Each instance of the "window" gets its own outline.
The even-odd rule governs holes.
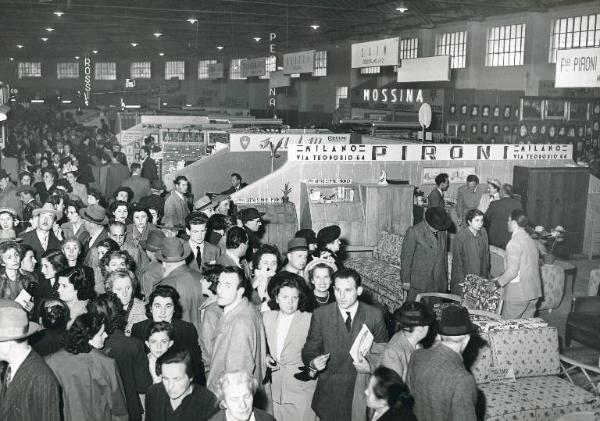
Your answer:
[[[57,62],[57,79],[79,78],[79,62]]]
[[[258,78],[263,79],[269,79],[270,77],[270,73],[275,71],[277,70],[276,65],[276,56],[268,56],[270,57],[266,57],[265,64],[265,75]]]
[[[486,61],[485,65],[489,67],[506,66],[518,66],[524,64],[525,27],[525,24],[517,24],[515,25],[509,25],[493,27],[488,28],[487,33]]]
[[[340,100],[349,98],[348,97],[348,87],[346,86],[338,86],[340,87],[336,87],[336,109],[338,109],[340,104]]]
[[[132,62],[131,64],[130,75],[132,79],[151,79],[151,62]]]
[[[380,66],[372,66],[370,67],[364,67],[360,68],[360,74],[379,74],[381,70]]]
[[[216,64],[218,60],[214,59],[207,59],[205,60],[200,60],[198,63],[198,79],[200,80],[209,79],[209,65],[212,64]]]
[[[97,62],[95,65],[95,80],[116,80],[116,62]]]
[[[557,50],[564,49],[592,47],[596,47],[600,46],[600,13],[582,16],[563,18],[553,20],[552,24],[550,41],[549,58],[549,63],[555,63]]]
[[[165,80],[169,80],[173,78],[178,78],[180,81],[185,79],[185,61],[166,61],[165,64]]]
[[[418,44],[419,38],[408,38],[400,40],[400,44],[399,59],[410,59],[418,57]]]
[[[18,62],[18,79],[25,78],[41,78],[41,62]]]
[[[327,75],[327,51],[316,51],[314,57],[314,69],[312,75],[315,77],[321,77]]]
[[[247,79],[242,77],[241,76],[241,62],[246,59],[242,58],[238,58],[240,59],[233,59],[231,60],[230,69],[230,80],[242,80]]]
[[[436,39],[435,55],[439,56],[442,55],[451,55],[451,68],[466,68],[466,57],[467,35],[467,31],[459,31],[461,32],[456,32],[437,34]]]

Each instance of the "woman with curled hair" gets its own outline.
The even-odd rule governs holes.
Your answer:
[[[107,279],[109,274],[114,271],[119,269],[135,272],[135,263],[129,252],[118,249],[116,250],[111,250],[107,251],[101,259],[99,264],[103,280]]]
[[[384,367],[378,367],[371,376],[368,387],[365,391],[367,406],[374,411],[371,421],[417,421],[412,411],[413,400],[408,388],[398,373],[391,369]]]
[[[85,313],[88,300],[93,298],[97,295],[94,290],[94,285],[85,275],[84,270],[78,267],[64,269],[64,270],[58,273],[58,290],[59,298],[66,303],[69,308],[70,314],[70,319],[68,326],[70,327],[76,317]]]
[[[29,341],[33,349],[41,356],[45,356],[53,353],[61,349],[63,340],[70,317],[69,309],[67,305],[59,299],[48,298],[41,301],[39,308],[39,320],[44,329],[36,333],[30,337]]]
[[[120,298],[115,294],[108,292],[95,298],[88,303],[87,307],[88,313],[100,315],[103,320],[107,336],[105,343],[105,353],[116,361],[123,384],[130,421],[138,421],[142,419],[143,409],[139,394],[144,394],[153,381],[148,370],[148,360],[144,350],[144,343],[134,338],[126,337],[124,331],[127,320]]]
[[[61,250],[51,249],[42,254],[40,261],[42,279],[40,279],[34,295],[37,307],[44,298],[59,298],[58,289],[59,287],[57,274],[63,270],[68,268],[68,262],[65,256]]]
[[[87,278],[94,283],[94,286],[96,293],[103,293],[104,289],[100,282],[96,282],[94,271],[91,267],[83,264],[82,254],[83,248],[81,243],[76,237],[71,237],[64,240],[61,245],[61,249],[67,260],[70,267],[78,267],[82,268]]]
[[[221,409],[218,413],[211,417],[209,421],[227,421],[231,420],[238,421],[276,421],[273,417],[264,411],[257,408],[253,408],[254,395],[258,388],[258,384],[256,379],[245,371],[236,371],[234,372],[227,372],[223,374],[217,383],[217,388],[216,393]],[[288,421],[287,417],[278,419]]]
[[[332,259],[325,259],[315,258],[309,263],[307,265],[305,269],[305,278],[312,289],[312,293],[318,307],[323,306],[336,301],[333,289],[333,275],[338,269]]]
[[[64,349],[46,357],[46,362],[52,370],[61,386],[63,405],[63,416],[66,421],[84,420],[89,421],[124,421],[128,419],[127,407],[122,383],[116,361],[100,351],[103,347],[107,336],[105,329],[103,317],[97,314],[89,313],[80,315],[74,320],[72,325],[67,331],[64,338]]]
[[[274,275],[279,271],[281,263],[281,256],[277,247],[269,244],[264,244],[258,249],[254,255],[253,263],[252,294],[251,301],[259,307],[263,311],[269,311],[267,303],[269,298],[268,293],[268,287]]]
[[[5,241],[0,243],[0,298],[14,300],[22,290],[35,287],[37,282],[34,276],[20,271],[21,261],[21,250],[19,244],[15,241]],[[33,308],[33,303],[31,303],[29,311]]]
[[[105,282],[106,291],[113,293],[117,296],[121,303],[125,318],[125,325],[123,329],[126,336],[130,336],[132,328],[134,324],[147,319],[146,311],[144,302],[139,298],[140,294],[139,284],[135,276],[130,270],[118,269],[109,274]]]
[[[270,353],[266,358],[267,364],[272,371],[272,395],[274,414],[275,418],[281,420],[299,421],[313,419],[315,415],[311,408],[311,402],[316,386],[316,380],[302,381],[295,377],[299,372],[298,368],[303,366],[302,357],[302,349],[306,341],[311,322],[311,312],[314,305],[304,279],[298,275],[284,271],[275,275],[272,279],[274,286],[270,294],[272,300],[269,304],[274,310],[263,313],[263,322]]]
[[[108,209],[109,213],[115,221],[121,222],[127,225],[132,222],[129,219],[129,206],[128,202],[120,200],[116,200],[110,204]]]

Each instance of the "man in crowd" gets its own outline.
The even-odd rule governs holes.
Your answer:
[[[282,270],[297,274],[303,277],[304,275],[304,270],[308,261],[308,246],[305,238],[300,237],[298,238],[294,238],[288,241],[287,249],[287,263]]]
[[[207,385],[211,391],[215,391],[217,382],[223,373],[240,370],[246,371],[257,380],[258,384],[262,386],[266,371],[266,355],[267,349],[265,332],[260,314],[256,308],[248,299],[251,292],[251,284],[241,269],[237,267],[230,266],[223,269],[218,279],[217,290],[217,302],[224,310],[219,331],[214,342]],[[269,404],[270,390],[268,382],[263,389],[259,390],[255,399],[255,406],[265,410]]]
[[[440,207],[427,208],[425,215],[425,220],[413,226],[408,228],[404,237],[401,253],[401,278],[403,283],[410,283],[410,288],[406,299],[413,302],[419,293],[430,292],[446,292],[448,283],[447,264],[447,230],[451,224],[451,219],[444,209]]]
[[[42,203],[46,202],[47,198],[53,193],[56,187],[56,182],[58,178],[58,175],[55,169],[51,167],[47,167],[42,170],[42,176],[43,180],[39,182],[34,184],[38,194],[39,200]]]
[[[184,420],[205,421],[211,418],[219,409],[217,400],[214,394],[205,388],[192,382],[194,377],[192,360],[189,351],[170,348],[156,361],[156,368],[161,378],[161,382],[150,387],[146,394],[146,421],[161,421]]]
[[[512,197],[513,193],[512,185],[508,184],[503,184],[500,192],[501,198],[491,202],[485,214],[485,218],[489,239],[489,244],[504,249],[512,235],[508,232],[506,222],[512,211],[516,209],[522,209],[521,201]]]
[[[60,241],[56,236],[52,228],[57,218],[62,217],[62,213],[54,209],[51,203],[46,203],[40,208],[33,210],[32,214],[34,217],[39,215],[37,226],[35,230],[22,233],[21,236],[23,243],[29,245],[33,250],[38,261],[40,261],[42,254],[48,250],[55,249],[60,249]]]
[[[226,238],[226,251],[220,255],[216,263],[225,267],[231,266],[237,267],[243,270],[245,276],[250,277],[250,267],[244,256],[245,256],[248,246],[248,237],[245,230],[239,227],[232,227],[227,231]]]
[[[186,218],[186,232],[189,237],[188,244],[192,252],[188,259],[188,265],[195,270],[202,272],[206,266],[216,264],[221,254],[221,249],[205,241],[206,230],[206,226],[208,219],[202,212],[191,212]]]
[[[149,264],[149,261],[146,254],[139,245],[134,244],[134,242],[127,237],[127,228],[125,224],[119,221],[113,221],[108,224],[109,237],[117,243],[122,251],[126,251],[132,258],[136,265],[136,275],[139,275],[144,268]]]
[[[21,306],[12,300],[0,299],[0,360],[7,363],[1,377],[0,390],[0,420],[29,421],[60,421],[62,417],[60,406],[60,389],[58,381],[51,370],[40,356],[29,345],[27,338],[42,329],[39,325],[28,321],[27,314]]]
[[[157,285],[168,285],[176,289],[179,293],[181,297],[181,303],[183,307],[182,319],[193,324],[196,328],[198,332],[201,332],[201,314],[199,309],[205,299],[202,292],[201,273],[187,266],[185,262],[192,250],[179,238],[171,237],[162,239],[160,250],[156,254],[156,258],[162,262],[164,271],[164,277]]]
[[[4,169],[0,169],[0,208],[8,208],[12,209],[20,216],[22,213],[22,204],[18,194],[17,188],[10,179],[10,175]]]
[[[417,420],[445,420],[476,421],[477,386],[473,377],[465,368],[462,354],[476,329],[475,325],[471,322],[467,308],[455,305],[443,309],[438,329],[441,341],[439,344],[428,349],[418,350],[413,353],[409,363],[407,378],[407,383],[415,401],[414,412]]]
[[[249,242],[248,248],[245,257],[248,262],[252,262],[256,251],[260,248],[261,244],[258,233],[262,225],[262,216],[264,216],[264,212],[260,212],[254,208],[248,208],[242,210],[239,214],[245,230],[248,236]]]
[[[105,198],[111,197],[122,184],[129,176],[129,170],[125,164],[119,161],[118,157],[119,155],[109,151],[108,156],[110,162],[107,169],[106,180],[106,184],[104,194]]]
[[[476,209],[479,205],[481,198],[487,191],[487,186],[479,184],[479,179],[476,175],[472,174],[467,176],[466,183],[465,185],[459,187],[457,191],[457,202],[456,206],[457,220],[457,225],[462,227],[465,223],[466,212],[471,209]]]
[[[189,180],[184,176],[177,176],[174,181],[174,188],[165,200],[164,211],[164,215],[162,221],[164,225],[168,227],[185,226],[185,219],[190,212],[187,203],[186,194],[189,187]]]
[[[444,173],[439,173],[435,178],[436,189],[435,187],[429,195],[427,201],[427,207],[429,208],[436,207],[445,208],[445,200],[444,196],[449,187],[450,183],[448,174]]]
[[[242,182],[242,178],[240,174],[236,173],[233,173],[230,175],[231,179],[231,187],[225,191],[220,194],[229,195],[230,195],[246,187],[247,183]]]
[[[122,182],[121,187],[128,187],[132,190],[133,194],[133,198],[130,198],[130,201],[135,202],[139,202],[142,198],[151,194],[151,185],[149,180],[141,176],[142,169],[140,163],[135,162],[130,165],[131,176]]]
[[[160,179],[156,178],[151,183],[151,194],[146,196],[139,199],[139,203],[147,208],[155,208],[160,216],[164,215],[165,200],[162,196],[166,189],[166,187]]]
[[[339,255],[339,252],[341,248],[341,240],[340,242],[341,228],[337,225],[331,225],[325,227],[318,231],[317,236],[317,256],[323,258],[333,258],[337,267],[339,268],[343,267],[342,260]]]
[[[140,286],[144,297],[148,298],[156,285],[164,278],[164,269],[162,263],[156,259],[156,252],[160,250],[162,242],[166,235],[161,231],[151,231],[145,240],[140,240],[140,245],[145,252],[150,262],[140,273]]]
[[[151,183],[158,178],[158,172],[156,163],[152,157],[151,159],[151,150],[149,146],[145,146],[140,149],[141,167],[141,176],[147,179]],[[136,200],[140,200],[139,196]]]
[[[525,230],[529,220],[521,209],[514,209],[508,218],[508,230],[511,234],[511,238],[507,245],[504,260],[505,272],[490,285],[490,290],[504,287],[502,315],[504,319],[513,319],[534,317],[537,301],[542,295],[539,261],[539,251],[535,242]]]
[[[90,234],[89,242],[85,246],[86,251],[85,264],[92,267],[100,262],[98,260],[97,247],[98,243],[104,239],[108,238],[108,232],[105,228],[108,223],[108,218],[105,209],[99,205],[90,205],[87,207],[79,210],[80,215],[83,220],[85,230]]]
[[[22,217],[22,221],[26,223],[31,219],[32,215],[34,209],[41,208],[42,205],[35,199],[36,192],[35,188],[31,186],[23,185],[18,189],[18,193],[23,205]]]
[[[316,309],[313,314],[309,331],[302,353],[302,361],[312,370],[318,372],[317,386],[312,401],[312,407],[321,421],[351,420],[354,388],[357,372],[369,373],[369,364],[365,359],[354,363],[349,351],[364,324],[373,334],[375,343],[386,343],[388,338],[385,322],[381,311],[367,304],[358,301],[358,297],[362,294],[361,277],[354,269],[342,269],[334,274],[334,288],[336,302]]]

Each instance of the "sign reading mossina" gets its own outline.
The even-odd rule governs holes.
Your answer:
[[[537,161],[560,160],[572,160],[572,144],[498,144],[493,145],[485,144],[455,145],[427,144],[399,145],[309,144],[296,144],[290,146],[288,157],[289,161],[336,162],[388,161],[396,162],[401,161],[469,161],[476,160],[499,161],[522,160]]]
[[[367,102],[396,103],[423,103],[423,93],[422,89],[410,89],[388,88],[383,88],[381,89],[363,89],[362,101]]]

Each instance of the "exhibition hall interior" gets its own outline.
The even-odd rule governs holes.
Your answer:
[[[0,0],[0,421],[474,421],[478,420],[597,421],[600,415],[600,0],[125,0]]]

